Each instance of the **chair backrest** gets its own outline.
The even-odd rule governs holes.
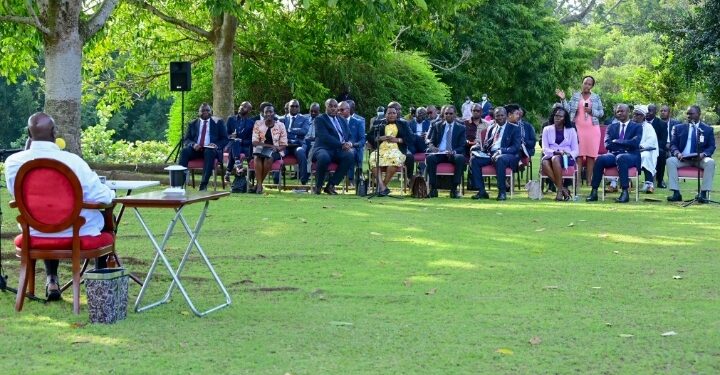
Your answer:
[[[83,194],[82,187],[76,175],[68,166],[57,160],[41,158],[29,161],[22,165],[16,177],[14,189],[15,200],[20,214],[17,221],[26,223],[37,231],[47,233],[60,232],[78,222],[81,226],[84,219],[80,217],[83,201]]]
[[[600,125],[600,139],[598,155],[603,155],[607,153],[607,149],[605,148],[604,141],[606,133],[607,127],[606,125]]]

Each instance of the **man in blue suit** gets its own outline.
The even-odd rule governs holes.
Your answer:
[[[522,141],[519,127],[514,123],[508,121],[508,111],[503,107],[497,107],[494,112],[495,123],[488,129],[486,139],[483,143],[473,147],[472,152],[471,166],[473,185],[478,188],[478,192],[471,199],[490,199],[485,189],[482,168],[488,165],[494,165],[496,170],[496,177],[499,189],[497,200],[502,201],[506,200],[506,168],[517,169]],[[519,117],[519,107],[512,107],[512,120],[516,122]]]
[[[293,99],[289,103],[289,113],[278,120],[285,125],[287,133],[288,143],[286,150],[286,155],[295,156],[298,162],[298,174],[301,184],[305,185],[308,181],[307,160],[307,153],[305,147],[305,138],[311,128],[310,119],[304,116],[299,113],[300,105],[299,100]]]
[[[679,189],[678,168],[689,166],[697,167],[703,169],[703,176],[700,196],[697,197],[700,203],[708,203],[708,193],[712,188],[715,169],[715,162],[711,157],[715,150],[716,146],[712,127],[700,121],[700,108],[695,105],[688,108],[687,113],[688,124],[682,124],[674,126],[671,142],[671,156],[667,161],[667,165],[669,181],[669,188],[673,191],[673,195],[667,198],[670,202],[683,201]]]
[[[214,168],[214,163],[216,159],[222,162],[222,158],[223,150],[227,142],[227,133],[223,120],[217,121],[211,118],[212,110],[209,104],[203,103],[199,109],[199,118],[191,122],[188,126],[184,140],[184,147],[181,152],[179,162],[181,166],[188,167],[190,159],[200,158],[204,159],[202,179],[199,186],[200,191],[207,190],[207,184]]]
[[[617,104],[615,112],[615,117],[617,121],[610,125],[607,129],[604,142],[608,153],[597,158],[593,171],[593,177],[591,183],[591,192],[586,201],[597,201],[598,197],[597,190],[603,177],[603,172],[605,168],[612,167],[617,167],[619,175],[619,180],[622,191],[621,196],[615,200],[619,203],[625,203],[629,202],[629,181],[628,172],[630,168],[635,167],[639,172],[641,165],[640,146],[643,130],[642,125],[629,121],[629,107],[625,104]]]
[[[493,107],[492,103],[488,100],[488,93],[487,95],[486,93],[482,95],[482,100],[479,104],[481,105],[482,109],[482,116],[483,118],[487,116],[490,112]]]
[[[364,118],[355,115],[352,109],[355,103],[350,100],[339,103],[338,108],[339,116],[343,118],[347,121],[350,134],[350,138],[349,139],[353,146],[354,154],[354,161],[353,165],[348,172],[348,177],[350,181],[354,181],[355,172],[355,168],[362,167],[364,152],[364,146],[366,141],[365,124]]]
[[[414,153],[424,153],[427,147],[426,138],[431,126],[430,121],[427,115],[427,110],[423,106],[416,109],[416,116],[407,124],[410,129],[410,134],[412,134],[412,140],[407,143],[407,149],[409,154],[413,161],[412,165],[414,168]],[[424,162],[418,166],[418,175],[423,175],[425,166]],[[413,175],[413,170],[408,168],[408,176]]]
[[[235,163],[235,160],[239,160],[241,153],[247,158],[251,157],[252,135],[252,131],[256,120],[250,116],[252,105],[250,102],[244,101],[238,109],[238,114],[229,117],[227,121],[227,130],[229,141],[228,149],[229,155],[226,173],[224,178],[226,182],[230,182],[230,175]]]
[[[437,164],[445,162],[452,163],[455,167],[450,197],[454,199],[460,198],[457,188],[465,169],[465,163],[464,150],[466,142],[466,129],[464,125],[456,121],[456,108],[452,105],[443,106],[443,121],[435,123],[429,131],[428,138],[429,142],[427,152],[431,154],[426,158],[428,176],[430,187],[429,197],[433,198],[438,196],[437,189]]]
[[[657,186],[660,188],[666,188],[664,180],[666,165],[666,159],[668,158],[668,154],[665,145],[667,139],[669,139],[668,134],[667,123],[658,117],[656,117],[657,107],[655,104],[649,104],[646,116],[646,121],[651,124],[656,134],[659,148],[656,164],[656,172],[655,176],[657,181]]]
[[[313,194],[320,194],[321,190],[330,195],[336,195],[335,186],[341,182],[345,176],[347,172],[352,166],[354,161],[353,148],[352,142],[350,142],[350,132],[347,123],[344,118],[337,116],[338,102],[334,99],[329,99],[325,101],[326,112],[314,119],[315,134],[315,141],[313,155],[313,161],[317,161],[316,178],[316,185],[313,189]],[[329,180],[324,189],[322,189],[322,185],[328,172],[328,167],[331,162],[338,163],[338,168]]]

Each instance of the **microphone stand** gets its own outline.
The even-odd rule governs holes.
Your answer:
[[[696,168],[697,170],[697,191],[696,196],[692,199],[686,200],[682,207],[687,207],[696,203],[709,203],[720,204],[720,202],[714,201],[709,199],[701,201],[701,182],[700,170],[701,172],[700,163],[701,161],[698,157],[697,162],[698,164]],[[702,134],[702,130],[700,129],[698,124],[696,135],[696,143],[699,149],[700,143],[700,135]]]
[[[376,151],[375,166],[376,173],[375,180],[375,191],[366,198],[371,199],[375,197],[380,197],[379,191],[379,187],[381,179],[381,172],[379,164],[379,154],[380,142],[378,139],[378,135],[380,124],[376,125],[371,125],[373,128],[373,139],[375,139],[376,146],[375,153]],[[384,196],[396,199],[403,199],[400,197],[393,196],[389,194]]]

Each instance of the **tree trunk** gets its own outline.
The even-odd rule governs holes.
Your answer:
[[[81,115],[81,78],[82,44],[76,30],[69,35],[45,42],[45,83],[46,87],[44,111],[54,118],[57,129],[57,136],[66,139],[66,151],[81,155],[80,141]]]
[[[213,105],[214,115],[219,117],[226,118],[233,114],[234,108],[233,59],[235,37],[238,25],[238,21],[236,17],[225,12],[222,17],[218,17],[216,25],[213,31],[214,63],[213,78]]]

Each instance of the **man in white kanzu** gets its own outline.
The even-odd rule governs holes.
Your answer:
[[[68,166],[77,176],[83,191],[83,200],[87,202],[110,203],[115,196],[115,192],[102,183],[96,173],[92,171],[86,162],[77,155],[62,150],[56,145],[55,124],[53,118],[46,114],[39,112],[32,115],[28,120],[28,130],[32,141],[28,150],[11,155],[5,162],[6,185],[10,194],[14,198],[14,186],[17,173],[23,164],[34,159],[43,158],[55,159]],[[84,209],[80,213],[87,221],[80,229],[79,236],[98,236],[104,225],[104,219],[101,211]],[[59,260],[44,260],[47,276],[46,297],[50,300],[60,300],[60,292],[58,274]],[[42,233],[31,228],[31,236],[44,237],[72,237],[72,228],[68,227],[64,230],[54,233]],[[104,268],[106,257],[98,259],[96,264],[97,268]]]

